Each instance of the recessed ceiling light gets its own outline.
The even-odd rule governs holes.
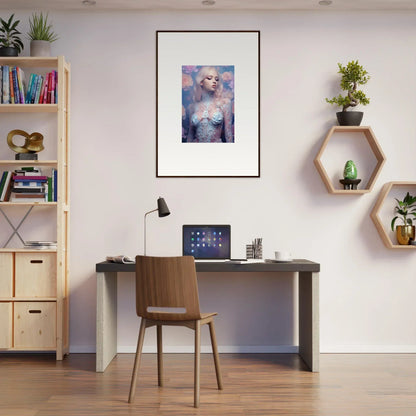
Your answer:
[[[330,0],[321,0],[317,3],[319,3],[319,5],[324,6],[328,6],[332,4],[332,1]]]
[[[207,6],[211,6],[215,4],[215,0],[202,0],[202,5]]]
[[[96,5],[96,1],[94,0],[83,0],[82,3],[85,6],[94,6]]]

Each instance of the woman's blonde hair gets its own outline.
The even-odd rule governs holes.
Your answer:
[[[195,78],[194,91],[194,101],[196,102],[201,101],[202,92],[201,83],[206,77],[208,75],[209,71],[214,70],[218,75],[218,82],[216,90],[214,94],[214,98],[221,98],[223,90],[223,84],[219,72],[217,68],[212,66],[202,66],[197,74]]]

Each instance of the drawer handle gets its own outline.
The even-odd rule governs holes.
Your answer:
[[[28,313],[40,313],[43,311],[39,310],[32,309],[28,311],[30,312]]]
[[[30,260],[30,263],[35,264],[39,264],[43,263],[43,260]]]

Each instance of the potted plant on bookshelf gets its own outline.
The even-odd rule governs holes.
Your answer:
[[[400,245],[407,245],[413,240],[415,240],[415,227],[413,224],[413,220],[416,219],[416,196],[411,196],[408,191],[406,195],[402,201],[396,198],[397,204],[395,208],[395,212],[400,215],[398,215],[393,218],[391,222],[391,227],[392,231],[395,231],[395,221],[399,218],[403,221],[403,225],[396,226],[396,234],[397,240]]]
[[[366,106],[370,102],[363,91],[357,89],[359,85],[363,85],[367,83],[370,78],[367,71],[356,61],[349,62],[346,67],[339,63],[338,64],[339,69],[338,73],[342,74],[340,85],[342,90],[347,92],[346,97],[340,94],[337,96],[330,99],[326,98],[326,101],[331,104],[335,104],[342,107],[342,111],[336,113],[338,121],[340,125],[352,125],[359,126],[363,116],[363,112],[357,111],[347,111],[348,108],[355,107],[359,104]]]
[[[44,15],[40,12],[39,14],[33,13],[29,20],[29,24],[30,26],[28,34],[28,38],[31,40],[30,45],[30,56],[50,56],[51,43],[57,40],[58,36],[53,32],[52,28],[52,24],[48,24],[48,14]]]
[[[14,20],[14,15],[13,13],[7,21],[0,18],[0,56],[17,56],[24,48],[22,41],[19,36],[22,33],[16,29],[21,20]]]

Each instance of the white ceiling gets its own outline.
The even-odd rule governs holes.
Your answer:
[[[416,10],[416,0],[333,0],[332,4],[328,6],[322,6],[318,4],[318,0],[216,0],[216,4],[212,6],[203,6],[200,0],[96,0],[96,6],[84,6],[81,0],[0,0],[0,9],[19,10],[94,10],[204,10],[307,10],[323,11],[338,10],[344,11],[353,10],[385,11],[394,10]]]

